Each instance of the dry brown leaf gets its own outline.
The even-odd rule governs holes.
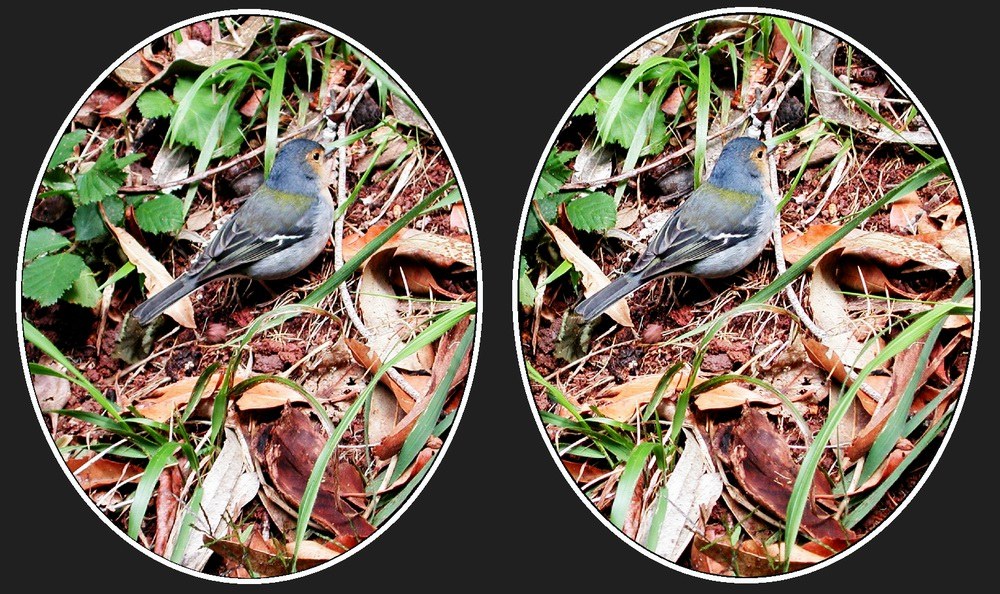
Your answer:
[[[845,259],[838,266],[837,281],[852,290],[873,295],[883,295],[887,293],[911,299],[922,299],[926,294],[913,292],[888,278],[879,266],[870,262],[853,258]]]
[[[810,303],[814,322],[828,334],[821,341],[827,348],[831,349],[844,364],[859,369],[871,362],[881,349],[881,341],[867,347],[855,337],[862,327],[847,314],[847,302],[836,280],[836,268],[841,255],[840,250],[831,250],[818,259],[810,281]]]
[[[951,258],[958,263],[962,271],[966,278],[973,278],[974,274],[972,256],[972,247],[970,237],[967,226],[963,224],[955,227],[949,231],[939,239],[941,249]]]
[[[597,410],[605,416],[623,422],[630,422],[650,400],[663,374],[650,374],[636,377],[623,384],[611,386],[602,391],[596,398]],[[714,410],[738,407],[747,404],[757,404],[776,405],[782,403],[777,397],[762,394],[748,389],[731,381],[694,396],[694,404],[701,410]],[[675,393],[687,384],[689,377],[689,370],[681,369],[671,379],[663,394],[663,402],[672,399]],[[710,378],[697,380],[696,386]]]
[[[673,117],[677,115],[685,106],[683,103],[684,89],[683,85],[677,85],[664,101],[661,106],[661,110],[668,116]]]
[[[608,471],[597,467],[588,462],[583,463],[562,459],[561,462],[575,482],[579,484],[586,484],[596,480],[608,474]]]
[[[412,325],[400,315],[399,306],[400,301],[388,277],[389,268],[393,257],[393,251],[382,249],[371,257],[363,268],[357,291],[357,307],[369,331],[368,345],[381,361],[388,361],[406,346],[404,337],[412,331]],[[394,367],[414,372],[427,369],[419,357],[419,353],[414,353],[397,362]],[[433,348],[428,345],[423,348],[424,360],[433,359]]]
[[[760,577],[774,575],[780,573],[780,564],[776,563],[776,559],[781,559],[784,551],[784,543],[772,543],[766,549],[756,542],[750,539],[743,541],[737,546],[733,546],[725,529],[717,525],[711,525],[704,535],[696,535],[692,542],[691,549],[692,565],[703,571],[717,575],[738,575],[742,577]],[[811,550],[795,545],[792,550],[789,568],[792,572],[804,569],[835,553],[824,548],[818,550]],[[828,554],[824,557],[822,551]]]
[[[142,416],[164,423],[171,418],[175,411],[186,405],[199,378],[195,377],[185,377],[178,381],[153,391],[150,395],[137,402],[136,409]],[[252,410],[278,407],[290,402],[306,402],[305,397],[292,388],[276,382],[262,382],[250,388],[241,394],[235,404],[242,410]],[[217,371],[206,383],[201,400],[209,398],[218,390],[224,376],[224,371]],[[232,386],[236,385],[249,377],[246,373],[237,372],[232,379]]]
[[[452,205],[449,218],[450,227],[455,230],[466,234],[470,233],[470,227],[464,204],[459,202]]]
[[[838,154],[841,149],[841,143],[833,137],[827,136],[820,140],[810,154],[808,145],[802,147],[797,151],[786,158],[779,164],[778,170],[786,173],[799,170],[806,158],[807,153],[809,155],[808,166],[810,166],[830,160]]]
[[[95,488],[115,485],[128,482],[138,482],[142,475],[144,468],[134,463],[124,463],[108,459],[103,457],[92,461],[92,457],[74,457],[66,460],[66,465],[85,491]]]
[[[378,384],[374,389],[369,402],[369,412],[367,420],[367,438],[369,443],[378,443],[390,435],[397,424],[406,414],[399,405],[397,400],[392,391],[383,384]]]
[[[68,379],[48,375],[36,374],[31,377],[36,399],[42,412],[46,412],[63,408],[69,400],[71,393],[71,385]],[[67,373],[67,369],[47,356],[43,356],[37,363],[64,374]]]
[[[816,224],[808,227],[804,233],[790,232],[782,237],[782,244],[785,260],[790,263],[794,263],[803,257],[817,245],[836,231],[842,227],[840,225],[824,224]],[[849,239],[863,233],[855,229],[850,232],[845,239]],[[810,271],[815,265],[816,259],[810,265]],[[841,246],[843,240],[833,247]]]
[[[843,256],[854,256],[878,262],[888,267],[899,268],[912,261],[922,263],[937,269],[952,273],[958,268],[958,264],[943,252],[928,243],[909,237],[875,231],[860,234],[854,237],[849,237],[840,243],[843,247]]]
[[[164,266],[157,260],[130,234],[124,229],[118,227],[105,220],[105,223],[115,237],[126,256],[144,276],[144,285],[147,291],[147,296],[151,296],[164,288],[174,280]],[[166,309],[164,313],[172,318],[180,325],[187,328],[195,328],[194,313],[193,307],[190,297],[185,296]]]
[[[949,231],[956,227],[958,217],[962,215],[963,209],[960,198],[956,196],[943,204],[930,213],[930,217],[937,219],[942,221],[941,226],[941,231]]]
[[[922,200],[916,192],[912,192],[894,201],[891,205],[889,219],[890,227],[896,229],[903,230],[911,234],[915,234],[917,230],[917,224],[920,219],[925,217],[926,214],[922,206]]]
[[[540,219],[559,248],[561,255],[572,264],[582,275],[581,281],[584,287],[585,296],[590,296],[611,283],[610,281],[597,264],[589,257],[560,229]],[[605,313],[619,324],[625,327],[634,328],[626,300],[624,297],[608,308]]]
[[[365,344],[350,338],[345,338],[344,341],[357,363],[370,373],[377,371],[382,365],[380,360]],[[387,374],[383,374],[380,379],[383,384],[390,388],[395,396],[400,407],[405,411],[411,410],[415,402],[413,398],[405,391]],[[412,382],[417,377],[427,377],[425,376],[407,376],[414,388],[421,389]]]
[[[762,506],[767,512],[781,519],[785,516],[793,485],[800,469],[793,457],[785,437],[778,432],[764,414],[747,407],[738,421],[721,425],[713,437],[713,447],[719,459],[729,466],[743,491]],[[829,498],[832,494],[828,478],[817,468],[811,483],[808,502],[803,511],[800,525],[803,532],[815,538],[853,540],[854,534],[840,525],[835,518],[815,505],[815,498]]]

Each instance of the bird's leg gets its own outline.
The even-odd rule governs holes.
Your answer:
[[[719,297],[720,293],[714,290],[707,281],[707,279],[700,277],[696,277],[701,283],[710,296],[706,299],[695,304],[695,306],[700,307],[706,305],[715,300]]]
[[[276,292],[270,287],[268,283],[261,279],[256,279],[259,284],[269,293],[272,299],[275,300],[280,297],[280,293]]]

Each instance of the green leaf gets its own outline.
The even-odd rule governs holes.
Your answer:
[[[614,198],[606,193],[595,192],[569,202],[566,207],[566,214],[570,222],[576,229],[584,231],[593,231],[609,229],[615,225],[617,213]]]
[[[68,291],[63,296],[63,300],[88,308],[92,308],[96,306],[100,300],[101,295],[93,273],[86,265]]]
[[[606,130],[601,136],[602,143],[614,143],[627,149],[631,145],[649,101],[649,96],[641,96],[638,89],[630,89],[625,95],[617,114],[610,120],[609,107],[624,82],[622,78],[616,75],[609,75],[602,78],[596,85],[597,104],[596,115],[599,130]],[[646,155],[662,151],[666,141],[666,128],[661,111],[655,117],[640,155]]]
[[[24,256],[24,261],[30,261],[43,254],[58,251],[70,245],[70,241],[52,229],[47,227],[43,227],[28,232],[26,240]]]
[[[572,116],[591,115],[595,114],[597,110],[597,101],[594,96],[588,93],[584,97],[574,111]]]
[[[85,267],[83,259],[79,255],[65,253],[41,257],[29,264],[23,271],[22,284],[22,294],[26,297],[33,299],[43,306],[48,306],[53,304],[68,291]]]
[[[136,105],[144,118],[150,119],[171,116],[177,106],[170,97],[162,91],[156,90],[146,90],[136,101]]]
[[[48,166],[46,170],[51,170],[69,160],[73,155],[73,149],[87,137],[87,131],[81,129],[65,134],[59,141],[54,151]]]
[[[190,106],[181,119],[175,117],[172,122],[174,133],[171,139],[175,142],[203,150],[212,128],[213,123],[227,103],[225,94],[213,90],[212,85],[204,85],[192,91],[194,81],[189,78],[178,78],[174,88],[173,99],[179,103],[186,100],[189,92],[194,92],[190,99]],[[237,153],[244,139],[240,130],[241,115],[232,109],[225,117],[219,148],[212,156],[232,156]]]
[[[100,156],[87,170],[79,175],[76,181],[79,203],[81,205],[94,203],[102,200],[107,197],[115,195],[125,181],[127,174],[125,170],[130,164],[142,158],[145,154],[139,153],[134,153],[118,159],[114,158],[114,150],[113,143],[109,142]]]
[[[97,204],[86,204],[77,208],[73,216],[73,221],[76,241],[88,241],[102,237],[107,234],[107,230],[100,215]],[[102,201],[109,220],[112,224],[121,225],[124,218],[124,203],[116,196],[110,196]]]
[[[68,195],[76,192],[76,185],[69,173],[62,168],[58,168],[47,172],[42,179],[43,185],[50,190],[44,194],[48,195],[61,194]]]
[[[575,196],[577,192],[563,192],[549,195],[535,200],[546,222],[552,223],[555,219],[558,213],[558,206]],[[525,227],[525,238],[529,239],[540,233],[541,227],[536,217],[535,211],[532,207],[529,211]]]
[[[561,187],[571,176],[573,171],[565,164],[576,157],[579,151],[559,151],[554,146],[548,156],[533,194],[534,199],[538,199],[558,191]]]
[[[141,229],[152,233],[162,233],[178,231],[184,223],[183,200],[173,196],[164,194],[142,203],[135,208],[135,219]]]
[[[519,301],[523,306],[533,306],[536,296],[536,292],[535,288],[527,274],[527,261],[525,257],[520,256],[519,272],[518,291]]]

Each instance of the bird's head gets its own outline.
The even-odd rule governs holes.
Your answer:
[[[276,156],[270,173],[266,182],[272,189],[301,194],[311,194],[315,193],[316,182],[324,180],[326,176],[326,152],[321,144],[311,140],[303,139],[293,139],[282,146]]]
[[[756,193],[762,185],[766,187],[766,180],[768,176],[768,167],[766,157],[768,151],[766,145],[758,140],[748,137],[739,137],[732,140],[724,146],[719,158],[710,177],[709,182],[719,187],[736,191],[751,192]]]

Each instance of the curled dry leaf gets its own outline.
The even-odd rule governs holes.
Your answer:
[[[814,90],[814,100],[821,115],[828,120],[851,127],[860,132],[884,142],[899,143],[910,143],[920,145],[936,145],[937,141],[930,129],[922,128],[911,131],[905,130],[895,131],[874,120],[859,110],[853,109],[853,102],[840,93],[819,69],[813,69],[811,78]],[[834,72],[834,61],[839,43],[838,39],[818,27],[814,32],[812,43],[814,59],[828,72]]]
[[[595,399],[598,411],[605,416],[623,422],[630,422],[650,400],[663,374],[650,374],[636,377],[623,384],[609,387],[602,391]],[[776,396],[762,394],[751,390],[731,381],[694,396],[694,404],[701,410],[714,410],[732,408],[750,404],[776,405],[782,403]],[[673,399],[677,392],[687,385],[690,371],[681,368],[671,379],[664,392],[663,401]],[[699,378],[695,385],[700,384],[709,378]]]
[[[866,330],[847,314],[847,302],[836,280],[836,270],[841,254],[839,250],[833,250],[823,255],[816,263],[810,282],[809,298],[814,321],[827,335],[820,340],[840,361],[849,366],[860,369],[873,360],[882,347],[881,342],[877,338],[867,346],[855,337]]]
[[[381,367],[381,360],[364,344],[356,340],[345,337],[344,341],[357,363],[369,373],[373,373]],[[400,407],[406,412],[410,411],[416,401],[405,391],[387,374],[383,374],[379,381],[391,389]],[[419,392],[425,393],[430,380],[429,376],[403,373],[403,377]]]
[[[240,512],[257,494],[260,484],[256,473],[246,451],[233,430],[226,428],[222,448],[202,482],[202,496],[198,509],[194,510],[183,509],[183,513],[192,512],[195,519],[191,533],[203,535],[205,539],[189,538],[180,563],[191,570],[202,571],[213,551],[204,544],[215,538],[223,538],[228,531],[230,519],[238,516]],[[170,541],[175,543],[182,523],[175,523]]]
[[[664,55],[673,48],[681,28],[673,28],[653,38],[643,44],[625,56],[620,62],[630,65],[638,65],[645,61],[651,57]]]
[[[369,259],[363,268],[358,290],[357,304],[370,334],[368,345],[383,362],[389,360],[406,345],[404,338],[413,334],[417,322],[400,314],[401,302],[390,280],[390,271],[406,262],[418,286],[405,285],[411,290],[437,288],[439,293],[444,292],[430,273],[422,276],[413,265],[434,267],[454,273],[471,270],[474,265],[474,256],[471,243],[454,238],[418,231],[403,235],[392,245],[384,246]],[[429,369],[434,359],[433,348],[429,345],[416,353],[396,363],[395,367],[411,371],[421,371]]]
[[[144,468],[132,462],[124,463],[104,458],[93,459],[93,457],[86,457],[74,457],[66,460],[66,465],[85,491],[100,487],[112,486],[129,482],[138,482],[142,475]]]
[[[716,471],[709,452],[702,450],[692,437],[688,441],[667,482],[666,496],[670,502],[660,502],[658,497],[644,512],[638,535],[638,542],[644,542],[658,555],[674,562],[681,556],[696,533],[704,533],[706,519],[722,494],[723,482],[721,475]],[[667,505],[656,543],[648,543],[648,533],[654,516],[659,505]]]
[[[958,263],[963,273],[966,278],[974,278],[974,273],[972,255],[972,246],[967,226],[963,224],[955,227],[949,231],[940,240],[940,248],[952,259]]]
[[[847,382],[848,378],[845,365],[835,352],[820,342],[808,337],[801,337],[802,344],[810,360],[817,366],[822,369],[831,377],[838,382],[843,383]],[[864,382],[879,394],[886,394],[891,377],[884,375],[869,375]],[[861,401],[866,411],[871,413],[879,403],[863,390],[858,392],[857,396]]]
[[[173,58],[160,61],[163,68],[132,91],[130,95],[108,115],[115,118],[124,117],[137,99],[149,86],[175,71],[177,67],[190,69],[191,64],[202,67],[208,67],[223,59],[239,58],[249,50],[260,31],[268,21],[263,17],[250,15],[238,28],[235,34],[228,35],[208,46],[201,43],[202,50],[193,45],[180,51],[185,55],[177,55]],[[142,50],[143,55],[151,54],[148,46]]]
[[[185,377],[178,381],[153,391],[150,395],[136,403],[136,409],[143,417],[162,422],[168,421],[176,411],[187,404],[199,377]],[[305,398],[297,391],[283,384],[272,382],[262,382],[250,388],[241,394],[236,403],[241,410],[265,409],[278,407],[290,402],[304,402]],[[202,402],[215,394],[222,382],[224,375],[224,371],[217,371],[208,379],[201,397]],[[246,373],[237,372],[232,379],[232,385],[235,386],[249,377]]]
[[[384,436],[372,450],[377,457],[387,459],[399,452],[417,421],[427,408],[433,393],[441,383],[457,353],[457,349],[470,321],[467,317],[456,324],[439,340],[438,351],[431,373],[431,377],[423,397],[408,410],[405,417],[398,421],[389,434]],[[469,371],[471,351],[466,351],[448,389],[449,393],[465,379]]]
[[[559,248],[561,255],[572,264],[581,273],[585,296],[590,296],[607,285],[611,282],[598,265],[575,244],[570,237],[557,227],[546,223],[544,219],[540,219],[543,224]],[[620,325],[631,328],[633,324],[625,297],[608,308],[605,313]]]
[[[255,431],[252,439],[254,454],[272,481],[276,490],[296,509],[300,504],[309,478],[326,440],[315,423],[304,413],[292,407],[285,407],[278,421],[261,425]],[[363,508],[366,500],[364,480],[357,469],[349,463],[333,461],[325,470],[310,519],[336,535],[351,535],[364,538],[373,534],[374,528],[355,507]]]
[[[890,227],[912,234],[916,234],[918,227],[918,222],[922,219],[926,220],[926,213],[923,208],[921,198],[917,192],[912,192],[896,200],[891,204],[889,218]]]
[[[147,291],[147,295],[151,296],[164,288],[174,280],[164,266],[157,260],[130,234],[124,229],[116,226],[105,220],[105,223],[115,237],[126,256],[144,276],[144,285]],[[185,296],[166,309],[164,313],[175,320],[180,325],[187,328],[195,328],[194,313],[193,307],[190,297]]]
[[[746,408],[738,421],[721,425],[713,437],[713,447],[719,459],[729,466],[744,492],[753,500],[757,502],[769,513],[784,519],[794,482],[799,472],[799,465],[793,460],[787,440],[778,433],[763,413]],[[801,530],[814,538],[826,538],[840,540],[853,540],[856,535],[839,524],[835,518],[816,505],[816,498],[830,499],[832,495],[830,482],[818,468],[813,477],[808,501],[801,519]]]

